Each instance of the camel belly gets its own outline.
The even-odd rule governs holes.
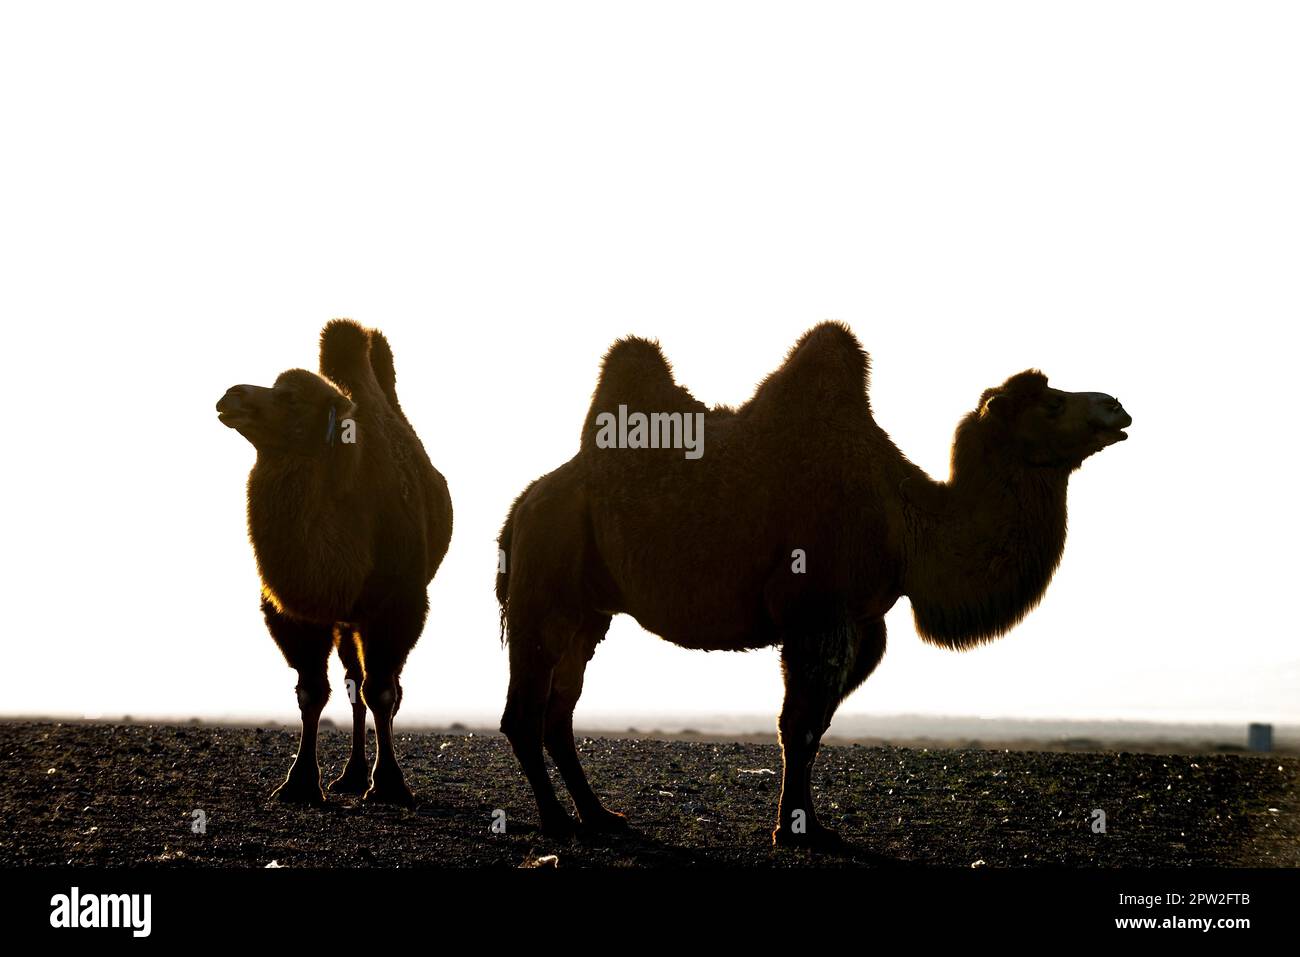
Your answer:
[[[777,643],[779,639],[772,622],[762,610],[761,593],[723,592],[701,587],[660,594],[649,590],[621,589],[623,599],[618,610],[631,616],[647,631],[676,645],[699,650],[742,650],[764,647]]]
[[[644,629],[675,645],[694,650],[719,651],[742,651],[768,647],[779,643],[782,637],[769,627],[758,627],[741,631],[710,631],[696,627],[681,626],[666,628],[652,627],[640,618],[633,616]]]

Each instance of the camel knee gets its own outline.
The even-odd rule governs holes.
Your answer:
[[[530,649],[532,653],[526,658],[521,655],[517,646],[512,646],[511,679],[500,729],[511,742],[541,740],[548,706],[552,696],[553,663],[544,660],[536,648]]]
[[[507,703],[501,719],[500,729],[515,748],[522,746],[530,748],[541,745],[548,727],[548,702],[550,698],[549,692],[543,691],[539,694],[525,694],[513,689],[508,696]]]
[[[803,720],[779,721],[778,726],[783,765],[787,772],[810,767],[815,761],[821,745],[821,741],[829,722],[812,723]]]
[[[543,727],[542,715],[526,713],[518,707],[517,702],[508,702],[500,722],[499,729],[514,746],[526,741],[540,740]]]
[[[787,692],[787,697],[778,719],[778,729],[783,743],[802,745],[810,744],[818,740],[829,726],[834,709],[821,695],[794,695]]]
[[[323,675],[305,676],[301,675],[295,689],[300,711],[306,714],[322,711],[330,696],[331,691],[328,679]]]
[[[546,750],[553,754],[575,750],[574,740],[571,720],[563,717],[548,717],[543,728],[543,742]]]
[[[400,696],[395,678],[389,676],[382,679],[368,676],[363,682],[361,692],[362,699],[367,707],[375,714],[389,714],[394,711]]]
[[[558,700],[553,697],[545,713],[543,725],[545,735],[549,738],[554,734],[571,732],[574,708],[571,703]]]

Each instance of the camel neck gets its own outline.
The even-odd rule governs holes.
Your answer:
[[[909,546],[905,591],[911,601],[918,630],[924,639],[944,647],[965,648],[1000,637],[1039,603],[1062,556],[1066,533],[1066,496],[1068,469],[1024,469],[1011,473],[958,472],[951,483],[931,483],[918,495],[913,493],[908,504]]]
[[[279,513],[297,510],[311,511],[332,507],[348,507],[347,500],[356,483],[359,456],[355,447],[344,447],[336,445],[327,451],[324,458],[292,457],[280,455],[264,457],[260,454],[250,477],[250,507],[255,498],[259,504],[274,508]],[[303,521],[313,521],[313,516],[304,514]]]

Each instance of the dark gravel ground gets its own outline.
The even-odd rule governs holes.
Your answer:
[[[325,810],[283,806],[266,798],[282,779],[296,751],[297,731],[236,727],[0,722],[0,865],[251,867],[493,867],[550,866],[571,867],[736,866],[760,868],[914,865],[1013,867],[1265,867],[1300,866],[1299,761],[1296,757],[841,747],[823,747],[815,775],[820,817],[851,843],[853,853],[835,856],[771,848],[770,839],[779,787],[780,755],[774,745],[590,738],[578,742],[589,776],[609,807],[626,813],[634,827],[628,834],[555,843],[538,832],[532,797],[506,741],[497,735],[400,733],[398,751],[421,806],[412,811],[363,804],[356,798],[331,795]],[[340,770],[349,744],[345,731],[322,729],[321,761],[326,781]],[[1106,811],[1106,834],[1090,830],[1092,809]],[[506,811],[506,834],[489,831],[495,809]],[[190,831],[195,809],[206,815],[206,834]]]

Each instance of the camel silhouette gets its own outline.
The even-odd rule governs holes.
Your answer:
[[[297,695],[303,723],[300,749],[286,779],[272,796],[289,802],[324,803],[316,750],[319,719],[330,692],[326,669],[331,649],[336,647],[348,680],[353,710],[353,750],[342,774],[330,786],[336,792],[364,794],[365,799],[414,806],[415,798],[403,779],[393,745],[392,721],[401,703],[400,672],[426,621],[428,606],[426,590],[447,551],[453,521],[446,480],[434,467],[397,401],[392,351],[383,334],[347,320],[333,320],[320,333],[320,376],[298,368],[281,373],[273,387],[233,386],[217,404],[219,419],[254,444],[258,455],[248,481],[248,526],[262,582],[262,608],[267,627],[289,665],[298,672]],[[378,749],[372,775],[366,766],[366,706],[374,716]]]
[[[885,615],[901,596],[909,597],[920,636],[945,648],[964,649],[1001,636],[1039,602],[1063,554],[1068,477],[1087,457],[1126,437],[1131,418],[1112,396],[1050,389],[1043,373],[1029,369],[986,391],[957,427],[947,482],[936,482],[905,457],[873,419],[869,398],[869,358],[847,326],[826,322],[809,330],[741,408],[707,408],[677,383],[657,344],[636,337],[616,341],[606,356],[575,457],[529,485],[513,504],[498,540],[505,560],[497,579],[503,639],[509,643],[510,683],[501,725],[534,791],[544,833],[571,837],[576,825],[558,800],[546,770],[544,746],[570,790],[583,830],[621,829],[624,817],[604,807],[585,778],[573,741],[572,718],[588,663],[616,613],[630,614],[647,630],[685,648],[733,651],[780,645],[786,695],[778,723],[784,770],[774,843],[836,848],[839,838],[816,819],[810,774],[820,741],[839,703],[873,671],[885,651]],[[613,421],[629,421],[634,410],[665,427],[703,413],[702,454],[693,459],[664,441],[596,441]]]

